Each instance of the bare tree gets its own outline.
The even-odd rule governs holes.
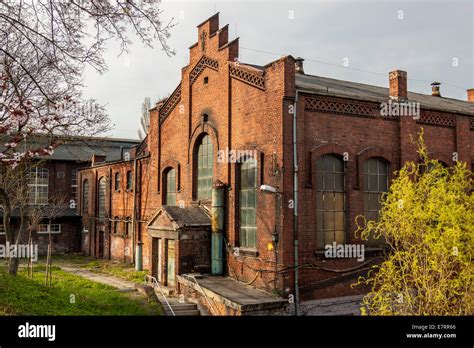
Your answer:
[[[52,221],[59,215],[67,209],[67,194],[58,194],[50,199],[48,205],[44,211],[43,217],[48,220],[48,225],[51,225]],[[52,285],[52,253],[53,249],[52,234],[51,228],[49,228],[48,239],[47,260],[46,264],[45,281],[45,285],[50,286]]]
[[[28,187],[30,171],[40,163],[31,163],[24,161],[15,166],[0,166],[0,204],[2,208],[4,226],[7,240],[11,246],[17,247],[23,236],[38,223],[42,207],[29,204],[29,197]],[[11,255],[8,261],[8,270],[10,274],[16,275],[19,263],[19,258]],[[13,224],[13,220],[17,220],[17,227]]]
[[[107,67],[102,56],[107,41],[111,39],[119,40],[122,52],[127,52],[130,41],[127,29],[131,28],[144,44],[151,46],[154,40],[158,41],[165,52],[169,55],[174,53],[166,43],[172,23],[163,24],[161,20],[162,14],[158,1],[135,1],[131,0],[105,1],[94,0],[82,1],[33,0],[27,1],[12,1],[0,0],[0,72],[1,76],[0,95],[0,134],[6,138],[4,148],[0,150],[0,157],[5,162],[16,163],[26,157],[32,157],[40,150],[48,152],[58,145],[53,138],[43,147],[23,152],[17,149],[19,143],[33,134],[39,132],[51,135],[94,135],[108,129],[109,123],[103,109],[92,100],[84,101],[80,93],[82,73],[88,64],[99,72],[104,72]]]
[[[168,55],[175,53],[166,44],[172,23],[163,24],[161,20],[162,14],[158,1],[119,0],[115,1],[83,0],[62,1],[54,0],[26,0],[16,1],[0,0],[0,150],[1,170],[4,175],[0,188],[0,207],[3,211],[7,241],[12,244],[18,243],[19,238],[25,233],[28,214],[32,207],[26,203],[28,194],[27,173],[32,159],[52,154],[55,148],[72,136],[93,136],[110,129],[110,121],[103,107],[94,100],[84,100],[81,93],[83,72],[86,66],[90,66],[100,73],[105,72],[107,67],[102,56],[107,40],[116,39],[120,42],[121,52],[127,52],[130,44],[128,27],[145,44],[151,47],[155,40]],[[18,231],[8,226],[13,209],[18,209],[21,223]],[[16,275],[18,264],[17,260],[9,263],[9,272]]]

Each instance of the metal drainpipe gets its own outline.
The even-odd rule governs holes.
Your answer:
[[[294,218],[293,222],[294,240],[294,264],[295,272],[294,279],[295,293],[295,315],[299,315],[300,310],[299,301],[299,292],[298,273],[299,261],[298,263],[299,254],[298,231],[298,178],[297,135],[297,115],[299,95],[300,92],[309,93],[313,93],[313,92],[300,89],[296,89],[294,106],[293,113],[293,163],[294,167],[293,171],[294,175]]]
[[[294,207],[293,211],[294,215],[293,223],[294,241],[294,276],[295,298],[295,315],[298,316],[299,314],[299,294],[298,271],[299,264],[298,261],[299,256],[298,233],[298,173],[297,150],[297,130],[296,132],[297,123],[298,89],[296,91],[293,114],[293,159],[294,193]]]
[[[211,271],[212,275],[223,275],[223,236],[224,214],[224,184],[219,181],[214,183],[212,191],[211,225],[211,237],[212,235],[211,244]]]
[[[137,177],[136,172],[137,166],[137,162],[136,158],[134,158],[133,163],[133,175],[132,188],[133,192],[132,209],[132,248],[131,252],[132,256],[132,263],[135,263],[135,266],[137,266],[135,260],[136,260],[135,251],[136,253],[135,240],[135,233],[136,211],[136,204],[137,182]]]

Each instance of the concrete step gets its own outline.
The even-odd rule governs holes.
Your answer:
[[[195,309],[197,310],[178,311],[175,312],[176,316],[200,316],[200,314],[199,310]]]
[[[171,306],[175,312],[180,311],[197,310],[197,304],[185,303],[183,304],[171,304]]]

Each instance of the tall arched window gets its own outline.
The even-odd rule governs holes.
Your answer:
[[[197,176],[196,180],[197,188],[197,199],[210,199],[211,197],[212,184],[213,172],[213,145],[210,136],[206,134],[206,135],[202,137],[197,149],[196,156],[197,154]]]
[[[100,219],[104,219],[106,215],[105,201],[106,193],[106,185],[105,178],[103,177],[99,179],[98,186],[98,218]]]
[[[119,227],[120,221],[118,216],[115,216],[114,219],[113,228],[113,232],[114,234],[118,234],[119,232]]]
[[[175,169],[171,168],[169,168],[169,169],[165,171],[164,180],[165,181],[163,186],[165,187],[164,198],[164,202],[166,205],[170,205],[172,206],[176,205],[176,173]]]
[[[29,191],[29,203],[37,205],[43,205],[48,203],[48,193],[49,177],[49,173],[48,169],[39,167],[35,167],[30,169],[28,187]]]
[[[115,174],[114,181],[114,189],[115,191],[119,191],[120,189],[120,172],[116,172]]]
[[[254,158],[248,157],[240,166],[240,170],[239,174],[240,182],[239,188],[240,226],[240,247],[257,248],[256,225],[257,179],[257,163]]]
[[[388,163],[380,158],[370,158],[365,161],[364,168],[364,215],[367,220],[379,221],[379,212],[381,208],[382,195],[388,191]],[[369,245],[378,245],[383,244],[384,240],[381,238],[375,239],[370,236],[368,242]]]
[[[89,203],[89,182],[87,179],[83,181],[82,192],[82,212],[84,213],[88,213]]]
[[[316,195],[317,205],[317,245],[318,249],[324,249],[325,245],[330,245],[334,242],[341,244],[345,242],[345,173],[343,160],[333,155],[323,155],[317,161],[316,168],[317,180],[317,191]]]
[[[133,187],[132,175],[132,171],[128,170],[126,174],[126,189],[127,191],[131,191]]]

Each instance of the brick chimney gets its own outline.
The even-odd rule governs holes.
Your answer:
[[[94,154],[93,153],[91,163],[92,161],[92,166],[93,166],[97,164],[102,163],[106,161],[106,156],[104,155],[100,155]]]
[[[441,97],[440,91],[440,87],[441,83],[434,81],[436,82],[431,83],[432,89],[432,96]]]
[[[295,60],[295,72],[299,74],[304,74],[304,70],[303,65],[304,59],[300,57],[297,57]]]
[[[474,104],[474,88],[472,88],[467,90],[467,98],[468,102],[473,102]]]
[[[400,70],[396,70],[389,73],[389,82],[390,98],[393,99],[402,101],[407,99],[407,72]]]

